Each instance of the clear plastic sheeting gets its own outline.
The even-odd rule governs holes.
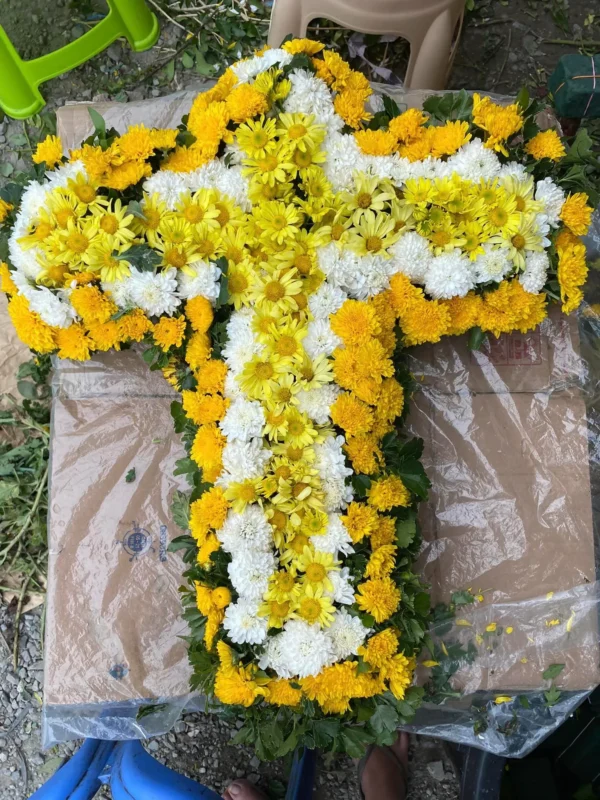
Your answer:
[[[141,738],[168,731],[189,699],[190,670],[184,636],[186,632],[178,589],[182,582],[183,563],[176,554],[166,552],[171,539],[182,533],[171,520],[170,503],[174,490],[186,488],[185,479],[173,477],[176,459],[186,455],[170,417],[170,403],[178,397],[159,372],[151,372],[137,351],[101,354],[84,363],[56,360],[53,381],[49,529],[49,571],[45,653],[43,746],[79,737],[111,739]],[[141,706],[156,705],[156,710],[137,719]]]
[[[599,484],[600,428],[600,320],[593,307],[585,305],[579,316],[563,317],[556,308],[537,331],[491,338],[479,351],[470,351],[463,336],[413,350],[411,369],[422,389],[414,396],[408,424],[425,441],[424,464],[432,483],[429,503],[424,506],[421,519],[424,539],[420,567],[431,586],[432,604],[457,602],[432,631],[433,653],[426,658],[440,663],[419,671],[419,680],[441,705],[425,703],[411,727],[413,731],[483,748],[501,755],[524,756],[561,723],[600,681],[600,657],[596,571],[597,511],[600,500]],[[553,664],[565,665],[553,682],[542,675]]]

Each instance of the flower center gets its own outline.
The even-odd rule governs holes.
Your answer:
[[[294,155],[294,161],[296,165],[300,168],[306,168],[312,164],[312,155],[308,152],[304,152],[297,150]]]
[[[271,615],[282,619],[286,617],[289,612],[290,605],[289,601],[285,601],[280,603],[272,600],[271,605]]]
[[[302,368],[301,372],[302,378],[308,382],[313,380],[314,376],[314,372],[311,366],[307,365]]]
[[[96,192],[94,188],[88,184],[81,184],[77,185],[74,191],[77,197],[83,202],[87,204],[92,203],[96,198]]]
[[[366,240],[366,247],[367,251],[371,252],[375,252],[379,251],[382,247],[382,241],[380,237],[374,236],[369,236]]]
[[[305,573],[307,579],[311,583],[318,583],[322,582],[326,575],[326,571],[323,565],[316,563],[312,563],[307,566]]]
[[[526,207],[526,203],[523,197],[521,196],[517,196],[516,199],[516,207],[519,212],[523,212],[524,211]]]
[[[285,296],[285,289],[283,285],[278,281],[272,281],[265,285],[265,295],[266,299],[272,302],[276,302],[281,299]]]
[[[282,215],[275,215],[272,220],[272,226],[274,230],[280,231],[284,229],[287,225],[287,219]]]
[[[368,209],[371,205],[372,201],[372,197],[370,193],[363,192],[358,195],[357,200],[357,206],[362,209]]]
[[[45,222],[41,222],[36,228],[34,236],[38,241],[42,241],[46,239],[50,234],[52,232],[52,228],[50,224]]]
[[[116,233],[119,228],[119,222],[116,216],[108,214],[103,216],[100,223],[100,227],[105,233],[112,234]]]
[[[220,226],[224,226],[228,224],[230,220],[230,214],[228,209],[222,204],[217,204],[216,207],[218,209],[219,213],[217,220]]]
[[[205,210],[197,205],[190,205],[186,207],[184,213],[184,217],[189,223],[194,224],[198,223],[202,221],[205,215]]]
[[[275,471],[275,476],[279,479],[287,480],[291,474],[291,470],[289,466],[285,465],[280,465]]]
[[[144,208],[144,214],[145,218],[144,225],[146,229],[155,230],[160,223],[161,219],[161,215],[157,210],[148,208]]]
[[[289,402],[292,396],[290,389],[286,387],[283,387],[278,390],[277,395],[279,401],[283,403]]]
[[[274,372],[273,368],[271,364],[267,362],[257,362],[255,369],[255,373],[257,378],[262,381],[268,380],[273,377]]]
[[[275,510],[271,518],[271,522],[273,526],[279,530],[281,530],[285,527],[286,523],[286,515],[282,512],[278,510]],[[279,580],[279,587],[284,590],[286,590],[286,585],[291,583],[290,589],[293,585],[293,579],[286,581],[286,577],[290,576],[281,576]]]
[[[308,300],[306,295],[302,293],[293,296],[297,304],[299,310],[302,310],[306,308],[308,304]]]
[[[261,149],[267,144],[268,140],[268,136],[264,130],[255,130],[252,135],[251,140],[253,146],[257,149]]]
[[[86,251],[89,244],[88,238],[83,234],[79,232],[74,232],[68,237],[67,242],[69,249],[75,253],[82,253]]]
[[[171,266],[178,268],[184,267],[187,263],[187,257],[185,252],[181,251],[176,248],[171,248],[165,252],[165,261]]]
[[[244,292],[248,287],[248,282],[246,278],[243,274],[239,274],[230,275],[228,283],[228,288],[231,294],[238,294]]]
[[[302,458],[303,454],[303,448],[299,447],[295,447],[290,445],[287,449],[286,454],[288,458],[292,461],[298,461]]]
[[[311,259],[308,255],[304,254],[300,254],[295,257],[294,262],[294,266],[300,274],[306,275],[310,272],[312,265]]]
[[[403,220],[396,220],[394,227],[394,232],[397,232],[402,229],[406,226],[406,222]]]
[[[306,621],[311,622],[318,620],[321,612],[321,608],[319,603],[317,600],[310,598],[304,598],[301,603],[301,615]]]
[[[254,501],[256,498],[256,494],[255,487],[251,484],[245,484],[240,487],[239,494],[239,498],[245,502],[249,503]]]
[[[294,337],[286,335],[282,335],[278,341],[275,349],[278,354],[284,356],[291,356],[296,352],[297,348],[297,343]]]
[[[512,237],[511,241],[513,246],[518,250],[523,249],[526,243],[524,236],[520,234],[517,234]]]
[[[338,241],[344,233],[344,229],[343,224],[337,223],[332,226],[331,236],[333,240]]]
[[[66,228],[69,220],[75,217],[74,211],[69,208],[62,208],[55,213],[55,217],[58,224],[60,228]]]
[[[302,124],[298,123],[292,125],[288,130],[288,135],[290,139],[295,140],[302,138],[307,132],[307,128]]]
[[[500,227],[504,226],[508,220],[508,213],[503,209],[499,207],[495,207],[490,213],[490,220],[495,226]]]
[[[293,576],[289,573],[285,573],[279,575],[277,580],[278,588],[282,591],[288,592],[292,590],[294,586],[294,580]]]
[[[304,547],[308,545],[308,538],[303,534],[296,534],[290,544],[291,549],[298,554],[302,554],[304,550]]]
[[[309,485],[303,482],[299,482],[294,485],[292,493],[296,499],[304,499],[308,496],[310,487]]]
[[[305,426],[304,421],[297,419],[291,421],[288,430],[289,434],[296,437],[302,435],[305,430]]]
[[[450,243],[451,238],[450,234],[446,231],[437,231],[431,235],[431,240],[434,245],[443,247]]]
[[[209,239],[205,239],[197,242],[198,249],[201,255],[206,256],[210,256],[215,252],[216,246],[214,242]]]
[[[277,157],[273,155],[269,155],[259,161],[258,165],[261,171],[266,172],[272,171],[277,168],[279,162]]]

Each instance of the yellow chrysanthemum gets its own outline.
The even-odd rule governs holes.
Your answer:
[[[209,330],[211,324],[214,316],[212,306],[208,300],[201,295],[199,295],[187,301],[185,307],[185,314],[191,325],[194,331],[205,333]]]
[[[13,205],[4,200],[0,197],[0,225],[4,222],[11,210],[13,209]]]
[[[398,547],[391,545],[384,545],[373,551],[369,559],[365,572],[365,577],[378,579],[388,577],[395,568],[395,560]]]
[[[377,404],[376,412],[378,417],[389,421],[393,421],[402,413],[404,406],[404,389],[394,377],[383,380]]]
[[[266,97],[249,84],[245,83],[232,89],[225,101],[229,115],[232,121],[238,123],[243,123],[248,119],[264,113],[268,110],[268,103]]]
[[[17,288],[12,279],[8,265],[4,262],[0,262],[0,291],[10,294],[14,294],[17,292]]]
[[[140,342],[144,337],[144,335],[152,329],[152,324],[141,309],[135,309],[119,318],[118,322],[120,334],[119,335],[122,342],[131,341]]]
[[[383,378],[392,376],[395,369],[391,360],[387,355],[381,343],[375,339],[371,339],[360,345],[336,349],[333,354],[334,358],[333,369],[336,380],[339,386],[352,392],[360,399],[372,405],[376,405]]]
[[[426,300],[421,298],[399,316],[399,323],[405,337],[406,345],[411,346],[429,342],[433,343],[437,342],[447,333],[450,323],[450,314],[446,306],[436,300]]]
[[[345,661],[325,668],[317,676],[313,676],[300,680],[301,689],[309,699],[318,702],[325,713],[341,714],[348,710],[351,699],[372,697],[383,692],[385,687],[382,680],[371,674],[358,674],[356,668],[356,662]]]
[[[401,478],[395,475],[391,475],[374,482],[373,482],[367,491],[368,503],[378,511],[387,511],[394,507],[410,505],[410,493],[405,486]]]
[[[365,105],[366,97],[364,92],[360,91],[342,91],[335,97],[334,104],[335,111],[340,115],[346,124],[355,129],[359,128],[363,122],[367,122],[373,117],[366,109]]]
[[[472,138],[469,132],[469,123],[465,121],[448,121],[444,125],[431,128],[431,138],[430,143],[431,155],[435,158],[452,155]]]
[[[88,335],[83,325],[79,324],[73,324],[66,328],[61,328],[56,330],[56,343],[58,347],[58,358],[71,359],[83,361],[90,359],[90,349],[93,348],[93,342]]]
[[[182,344],[186,326],[186,317],[182,315],[176,318],[166,317],[162,317],[154,326],[152,334],[155,344],[165,352],[172,347],[178,347]]]
[[[397,315],[404,313],[418,302],[423,299],[423,290],[417,286],[413,285],[408,277],[401,273],[397,273],[390,279],[390,297],[391,303]]]
[[[396,699],[400,700],[404,699],[406,690],[412,684],[414,669],[414,660],[408,658],[399,652],[381,669],[380,676],[388,682],[390,690]]]
[[[23,295],[14,294],[8,305],[8,312],[20,340],[29,348],[39,353],[49,353],[56,349],[56,329],[46,324],[37,313],[31,311],[27,300]]]
[[[377,528],[371,535],[371,545],[374,550],[384,545],[391,544],[396,541],[396,533],[395,518],[388,516],[379,516]]]
[[[347,345],[358,345],[378,335],[381,331],[381,327],[377,315],[375,307],[365,302],[350,299],[345,301],[341,308],[330,317],[331,328],[342,340]]]
[[[211,394],[224,393],[224,388],[225,378],[227,374],[227,365],[221,360],[212,359],[204,362],[200,368],[196,375],[197,383],[197,391],[201,393]]]
[[[586,234],[590,226],[592,209],[587,203],[588,197],[587,193],[579,192],[568,196],[563,205],[560,214],[560,218],[571,232],[577,236],[582,236]]]
[[[211,564],[211,558],[212,554],[219,551],[220,547],[220,543],[217,537],[214,533],[209,533],[202,544],[200,545],[197,556],[197,563],[204,568],[205,568]]]
[[[280,679],[271,680],[267,685],[268,694],[267,696],[268,702],[275,705],[295,707],[299,704],[302,698],[302,694],[301,689],[293,688],[288,680]]]
[[[216,478],[222,468],[222,453],[226,443],[226,439],[216,425],[213,423],[201,426],[197,432],[190,452],[190,456],[198,465],[204,471],[214,476],[213,481],[206,477],[209,482],[213,482]]]
[[[38,144],[35,153],[32,155],[32,159],[35,164],[40,164],[45,163],[48,169],[53,169],[62,160],[63,152],[63,146],[60,138],[49,134],[44,140]]]
[[[518,280],[505,281],[499,285],[497,289],[486,293],[480,310],[478,323],[483,330],[492,332],[495,336],[517,330],[524,333],[536,327],[547,316],[546,295],[542,293],[537,295],[526,292]]]
[[[232,661],[231,649],[221,640],[216,646],[221,661],[221,665],[216,674],[214,691],[216,696],[222,703],[247,707],[251,706],[258,697],[264,697],[268,694],[268,690],[259,684],[268,684],[268,679],[258,682],[252,679],[257,669],[254,665],[246,667],[234,667]]]
[[[344,430],[350,436],[355,436],[362,433],[366,433],[371,429],[373,422],[373,413],[367,404],[350,394],[343,391],[336,399],[331,408],[330,413],[333,423]]]
[[[449,311],[449,323],[446,331],[446,335],[460,335],[465,333],[478,324],[479,317],[482,305],[482,300],[480,296],[471,292],[464,297],[456,297],[449,300],[444,300],[439,302]]]
[[[370,475],[377,473],[383,460],[383,456],[376,437],[368,433],[365,433],[349,437],[344,445],[344,449],[352,463],[355,472]]]
[[[99,350],[105,352],[112,349],[120,350],[120,342],[121,330],[118,321],[110,320],[104,323],[91,325],[88,329],[88,334],[93,344],[93,349]]]
[[[199,542],[203,542],[210,530],[219,530],[225,521],[228,511],[229,506],[222,489],[219,487],[212,487],[203,493],[200,498],[191,503],[190,508],[190,532]]]
[[[482,97],[476,93],[473,96],[473,123],[486,132],[488,136],[484,144],[486,148],[493,149],[508,157],[509,153],[505,146],[507,140],[521,130],[524,120],[520,108],[517,103],[505,106],[501,106],[495,103],[487,96]]]
[[[200,147],[190,147],[178,146],[162,164],[161,169],[179,173],[185,173],[192,172],[212,160],[215,157],[209,153],[205,153]],[[219,141],[215,143],[215,148],[218,149]]]
[[[282,44],[282,48],[292,55],[302,54],[313,55],[322,51],[325,46],[323,43],[304,38],[302,39],[293,39]]]
[[[200,369],[210,357],[211,351],[211,343],[210,339],[206,333],[199,332],[195,332],[189,339],[186,347],[185,360],[192,370]]]
[[[579,306],[583,299],[583,293],[581,289],[587,278],[589,272],[586,262],[586,249],[584,243],[579,243],[568,248],[559,250],[558,268],[557,272],[560,289],[563,313],[569,314]]]
[[[352,502],[348,507],[342,521],[348,532],[352,540],[355,544],[361,541],[362,539],[373,535],[379,526],[380,519],[375,509],[365,504],[356,502]]]
[[[197,424],[202,425],[220,421],[224,416],[229,403],[220,395],[214,395],[200,394],[196,391],[184,390],[182,396],[183,409],[187,417]]]
[[[564,145],[557,131],[553,129],[538,132],[525,146],[525,151],[537,160],[547,158],[553,161],[558,161],[565,156],[566,152]]]
[[[370,579],[358,585],[358,590],[355,596],[356,601],[359,608],[366,613],[371,614],[378,623],[384,622],[387,619],[396,611],[400,603],[401,593],[399,589],[392,579],[388,578]]]
[[[395,630],[391,628],[387,628],[368,639],[366,644],[358,650],[358,654],[374,669],[380,669],[386,666],[391,660],[396,653],[399,645],[399,637]]]
[[[420,137],[422,127],[429,118],[427,114],[420,110],[415,108],[411,108],[391,120],[389,124],[388,129],[396,138],[399,143],[406,144]]]
[[[108,321],[112,315],[118,311],[118,308],[114,302],[96,286],[80,286],[73,290],[70,296],[70,302],[77,313],[82,319],[86,325],[101,324]]]
[[[362,152],[368,155],[381,156],[386,156],[391,154],[397,149],[397,138],[391,131],[375,130],[363,130],[355,132],[354,136]]]

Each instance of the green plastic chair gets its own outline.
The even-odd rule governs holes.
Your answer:
[[[30,61],[23,61],[0,24],[0,109],[13,118],[24,119],[38,112],[46,104],[38,88],[41,83],[73,69],[102,51],[118,38],[125,35],[134,51],[143,51],[153,46],[157,40],[160,32],[157,18],[149,9],[144,0],[107,0],[110,12],[104,19],[79,38],[60,49]]]

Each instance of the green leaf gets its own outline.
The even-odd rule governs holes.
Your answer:
[[[29,381],[19,380],[17,383],[17,388],[20,394],[24,397],[32,400],[37,399],[37,392],[35,384]]]
[[[420,461],[412,459],[402,463],[393,469],[394,473],[401,477],[406,487],[415,495],[422,500],[427,499],[428,493],[431,483],[425,472],[424,468]]]
[[[364,729],[355,727],[348,727],[342,730],[341,737],[345,752],[352,758],[361,758],[372,738]]]
[[[455,591],[451,596],[451,602],[456,606],[460,606],[472,604],[475,602],[475,598],[470,592],[466,591]]]
[[[385,731],[394,731],[397,729],[399,722],[397,710],[391,706],[379,704],[377,707],[369,722],[370,727],[379,735]]]
[[[174,79],[175,71],[175,60],[170,60],[164,69],[165,76],[168,82],[170,82]]]
[[[167,708],[167,703],[160,703],[158,704],[141,706],[136,715],[136,720],[138,721],[146,717],[159,712]]]
[[[12,164],[8,161],[0,164],[0,174],[4,177],[9,177],[14,172],[14,168]]]
[[[414,607],[416,612],[420,615],[425,616],[429,614],[431,604],[431,600],[430,595],[426,592],[420,592],[415,596],[414,603]]]
[[[186,532],[189,528],[189,519],[190,509],[189,498],[184,492],[176,491],[171,502],[171,514],[176,525]]]
[[[126,210],[127,214],[130,214],[140,219],[145,220],[147,219],[142,208],[140,203],[135,200],[129,202]]]
[[[557,687],[553,686],[550,689],[544,692],[544,696],[546,701],[545,705],[548,707],[552,707],[558,703],[561,697],[561,691]]]
[[[413,541],[415,537],[417,529],[416,521],[413,517],[405,520],[399,519],[396,520],[396,544],[401,548],[407,548]]]
[[[175,432],[179,434],[183,432],[188,424],[188,420],[184,411],[182,403],[178,401],[172,401],[170,408],[171,414],[174,424]]]
[[[99,139],[106,139],[106,124],[104,118],[94,109],[88,106],[88,112],[94,126],[95,132]]]
[[[477,351],[480,349],[487,336],[487,335],[479,326],[475,326],[469,331],[468,347],[470,350]]]
[[[368,672],[371,666],[360,657],[358,661],[356,670],[357,674],[363,674]]]
[[[213,74],[214,70],[214,67],[206,61],[204,55],[198,50],[195,61],[196,68],[196,72],[201,75],[206,76]]]
[[[517,95],[516,102],[522,111],[526,111],[529,105],[530,99],[530,95],[528,89],[523,86]]]
[[[180,550],[188,550],[195,547],[195,542],[190,535],[183,535],[173,539],[169,544],[167,550],[170,552],[176,552]]]
[[[181,475],[187,474],[198,471],[198,467],[192,459],[188,458],[183,458],[176,461],[176,468],[173,474],[176,476]]]
[[[392,119],[400,115],[401,111],[399,107],[393,98],[388,95],[384,93],[381,95],[383,100],[384,110],[388,117]]]
[[[561,674],[565,667],[565,663],[561,664],[552,664],[544,671],[542,676],[544,680],[553,680]]]
[[[524,695],[518,695],[517,699],[522,708],[526,709],[530,709],[531,705],[529,699]]]
[[[135,481],[136,477],[136,472],[135,467],[132,467],[126,474],[125,479],[126,483],[131,483]]]
[[[127,250],[120,254],[114,256],[119,260],[123,260],[128,262],[137,268],[142,271],[149,271],[154,272],[156,267],[161,263],[161,257],[159,253],[153,250],[147,245],[140,244],[134,245]]]
[[[195,61],[193,56],[189,52],[185,51],[182,55],[181,59],[183,67],[186,69],[191,69],[194,65]]]

